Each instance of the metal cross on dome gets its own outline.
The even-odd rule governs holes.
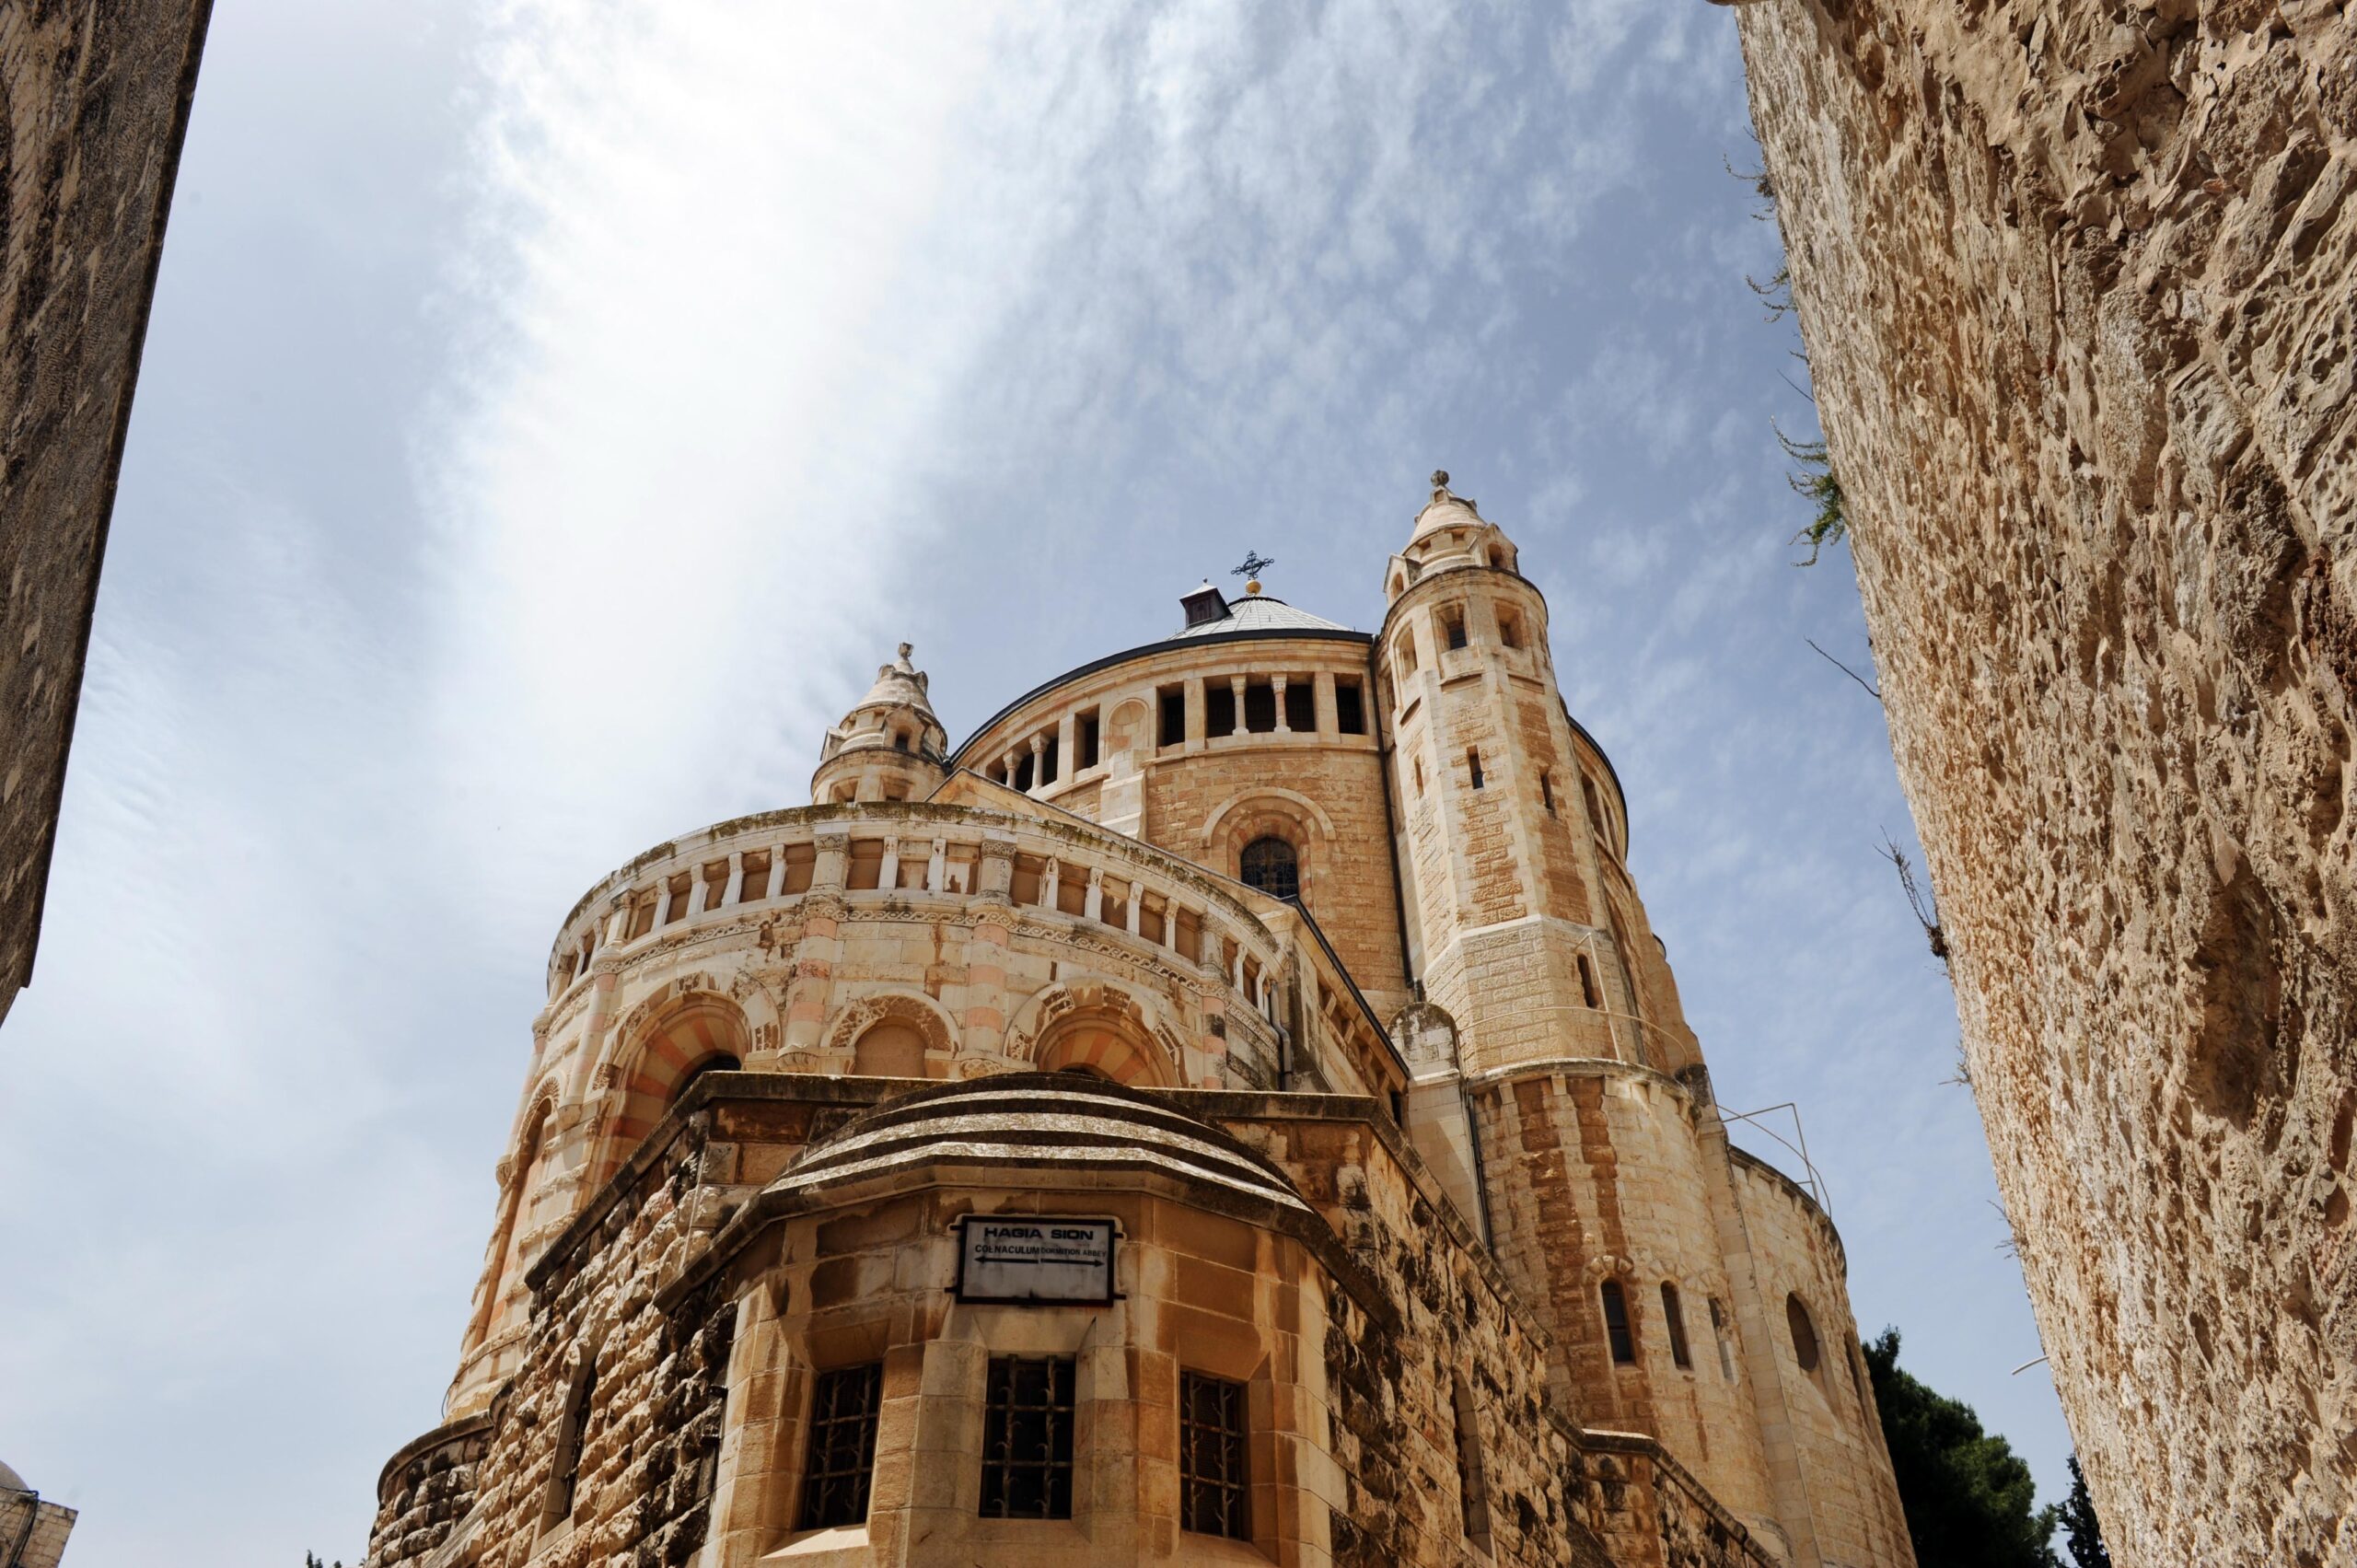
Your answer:
[[[1244,562],[1232,571],[1232,575],[1251,578],[1256,577],[1266,568],[1275,563],[1274,560],[1253,552],[1248,553]]]

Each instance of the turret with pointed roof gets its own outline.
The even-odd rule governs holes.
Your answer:
[[[943,778],[947,737],[930,705],[927,676],[911,664],[911,644],[902,642],[893,662],[881,666],[868,692],[824,738],[821,762],[811,783],[813,804],[923,798]]]

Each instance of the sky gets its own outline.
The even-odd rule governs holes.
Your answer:
[[[384,1459],[440,1419],[558,923],[584,889],[646,846],[715,819],[804,800],[820,735],[906,638],[955,738],[1037,681],[1178,624],[1178,595],[1260,551],[1270,593],[1364,630],[1435,467],[1509,532],[1547,599],[1563,691],[1627,786],[1633,870],[1728,1109],[1794,1104],[1846,1245],[1860,1328],[1902,1330],[1904,1365],[2008,1436],[2059,1498],[2067,1437],[2040,1353],[1957,1056],[1954,1000],[1880,847],[1913,843],[1878,704],[1809,645],[1872,672],[1847,553],[1802,570],[1790,538],[1807,517],[1775,433],[1814,431],[1796,333],[1746,286],[1777,271],[1777,231],[1737,171],[1755,165],[1731,13],[1698,0],[1573,0],[1566,6],[1386,3],[789,6],[724,0],[218,0],[180,172],[102,583],[35,978],[1,1032],[0,1456],[80,1516],[74,1568],[357,1561]]]

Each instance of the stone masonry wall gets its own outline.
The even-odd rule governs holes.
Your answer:
[[[1347,1564],[1456,1565],[1477,1539],[1480,1559],[1534,1568],[1768,1568],[1742,1525],[1648,1437],[1580,1433],[1545,1396],[1545,1343],[1461,1220],[1436,1208],[1372,1102],[1339,1098],[1181,1091],[1168,1103],[1222,1127],[1275,1161],[1335,1232],[1347,1288],[1321,1287],[1326,1314],[1317,1345],[1325,1420],[1315,1423],[1337,1481],[1313,1482],[1327,1504],[1332,1562]],[[589,1207],[534,1278],[540,1292],[524,1363],[489,1411],[423,1437],[387,1466],[368,1568],[420,1568],[450,1561],[678,1567],[692,1559],[713,1530],[712,1504],[729,1486],[720,1460],[731,1348],[744,1312],[724,1270],[659,1303],[737,1205],[804,1148],[891,1091],[884,1084],[749,1075],[692,1101]],[[1214,1306],[1186,1293],[1234,1272],[1161,1258],[1181,1233],[1164,1207],[1106,1191],[1097,1199],[1140,1237],[1131,1311],[1158,1311],[1175,1332]],[[946,1277],[937,1223],[913,1237],[855,1215],[835,1229],[884,1255],[834,1283],[865,1293]],[[586,1354],[598,1367],[572,1525],[546,1519],[561,1432]],[[775,1496],[738,1495],[740,1523],[769,1542],[784,1522]],[[774,1295],[815,1308],[832,1299],[808,1270]],[[884,1473],[909,1461],[894,1441],[879,1457],[879,1501],[916,1484]],[[1458,1468],[1457,1423],[1466,1410],[1477,1425],[1473,1481]],[[1207,1214],[1184,1234],[1237,1227]]]
[[[0,430],[0,1014],[29,980],[104,544],[180,145],[211,0],[9,0],[0,6],[0,401],[7,421]]]
[[[2347,1520],[2357,1461],[2357,1292],[2349,1241],[2351,1127],[2357,1115],[2357,935],[2351,871],[2357,594],[2357,17],[2336,0],[1766,0],[1739,13],[1752,98],[1834,467],[1840,480],[1895,749],[1935,885],[1972,1078],[2053,1371],[2114,1552],[2127,1564],[2312,1564],[2352,1560]]]

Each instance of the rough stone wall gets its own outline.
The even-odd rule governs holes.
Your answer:
[[[621,1562],[642,1568],[679,1568],[703,1542],[736,1307],[711,1290],[692,1294],[670,1313],[657,1307],[653,1295],[722,1219],[735,1149],[724,1144],[712,1150],[707,1181],[708,1114],[667,1143],[661,1156],[626,1171],[600,1210],[594,1236],[552,1272],[536,1309],[521,1365],[463,1450],[444,1443],[415,1460],[389,1467],[367,1568],[403,1568],[428,1561],[464,1516],[472,1513],[468,1561],[535,1561],[557,1568]],[[573,1527],[546,1520],[562,1428],[586,1356],[596,1357],[597,1377],[586,1416]]]
[[[162,239],[211,0],[11,0],[0,6],[0,387],[7,419],[0,433],[0,1018],[30,976],[104,543]]]
[[[2126,1563],[2344,1562],[2357,1433],[2357,1304],[2348,1229],[2357,980],[2350,801],[2357,652],[2357,18],[2338,0],[2183,0],[2059,6],[2048,0],[1767,0],[1740,12],[1752,100],[1852,543],[1896,754],[1935,885],[1972,1077],[2041,1331],[2108,1539]]]
[[[379,1505],[370,1532],[372,1568],[404,1568],[429,1561],[475,1504],[478,1468],[488,1448],[493,1427],[491,1416],[480,1413],[443,1426],[409,1445],[387,1465],[379,1481]]]

